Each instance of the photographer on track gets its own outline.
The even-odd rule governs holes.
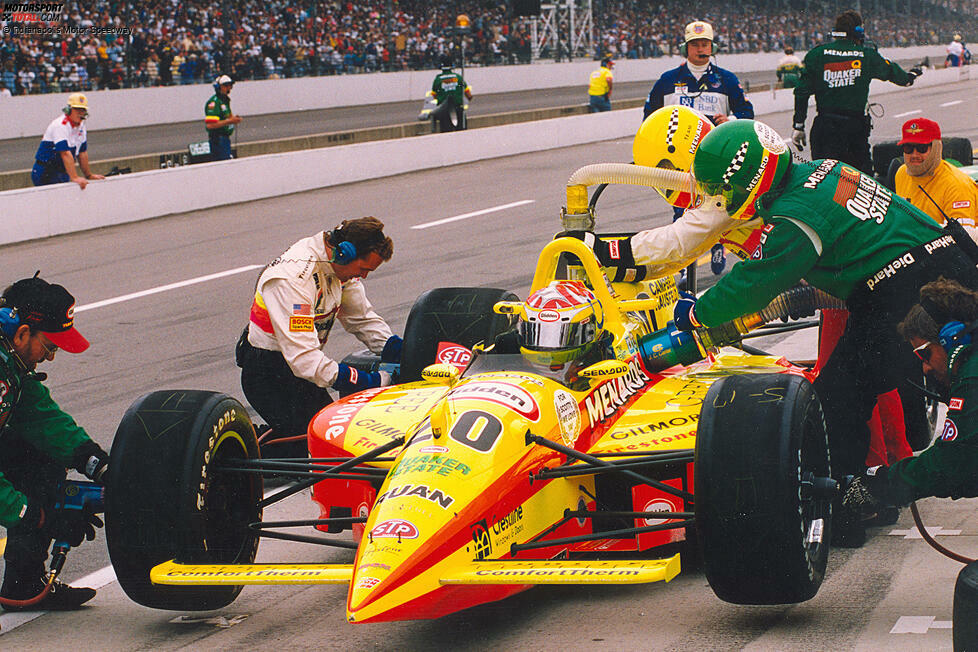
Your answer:
[[[0,522],[7,530],[3,584],[0,588],[0,604],[7,611],[75,609],[95,596],[95,589],[72,587],[54,580],[48,593],[40,601],[30,601],[41,594],[46,584],[44,565],[52,539],[64,540],[76,547],[85,538],[94,539],[96,527],[102,527],[101,519],[85,510],[55,509],[59,486],[66,476],[65,467],[72,467],[99,483],[108,466],[108,454],[56,404],[42,382],[47,376],[34,370],[41,361],[52,361],[59,348],[71,353],[82,353],[90,344],[73,326],[74,297],[61,286],[50,284],[36,276],[9,285],[0,299],[0,471]]]

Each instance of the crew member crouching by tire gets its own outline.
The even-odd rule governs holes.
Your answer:
[[[108,454],[54,402],[42,381],[47,375],[34,371],[39,362],[52,361],[59,348],[71,353],[82,353],[90,344],[73,326],[74,297],[62,286],[50,284],[36,276],[9,285],[0,299],[0,524],[7,529],[3,583],[0,589],[0,604],[6,611],[76,609],[96,595],[95,589],[70,586],[54,580],[48,592],[41,597],[46,583],[44,564],[53,538],[77,547],[85,537],[92,541],[102,520],[87,510],[54,508],[59,497],[59,486],[66,476],[66,467],[71,467],[100,483],[108,464]]]
[[[393,241],[383,233],[383,223],[374,216],[342,221],[336,228],[299,240],[263,270],[258,280],[248,326],[238,342],[236,353],[244,394],[252,406],[274,431],[276,439],[304,436],[311,418],[333,400],[326,388],[331,388],[343,395],[369,388],[389,385],[392,378],[385,372],[366,373],[329,358],[323,350],[335,320],[386,362],[400,362],[401,338],[394,335],[385,320],[376,313],[366,296],[362,281],[393,255]],[[294,457],[308,454],[304,438],[291,446],[262,444],[263,457]]]

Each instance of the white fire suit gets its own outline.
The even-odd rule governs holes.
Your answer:
[[[380,354],[392,333],[390,327],[373,309],[366,297],[361,279],[355,278],[343,283],[334,273],[330,262],[331,252],[325,244],[325,231],[295,243],[262,271],[257,285],[248,328],[248,341],[255,348],[281,352],[295,375],[322,387],[330,387],[337,378],[338,364],[322,351],[335,319],[374,353]]]

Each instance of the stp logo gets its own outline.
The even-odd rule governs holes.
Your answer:
[[[468,365],[472,357],[471,351],[466,347],[456,344],[448,342],[440,342],[436,357],[436,362],[452,365],[462,370]]]
[[[370,534],[372,538],[385,538],[414,539],[418,537],[419,533],[417,528],[411,522],[401,519],[391,519],[380,523],[372,529]]]
[[[945,421],[941,439],[945,441],[952,441],[956,439],[958,434],[958,429],[955,423],[948,417]]]

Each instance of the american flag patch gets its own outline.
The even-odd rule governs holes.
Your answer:
[[[311,304],[301,303],[303,304],[293,304],[293,315],[310,316],[312,313]]]
[[[963,398],[951,398],[948,405],[948,410],[961,410],[963,407]]]

